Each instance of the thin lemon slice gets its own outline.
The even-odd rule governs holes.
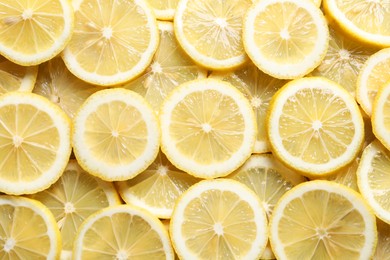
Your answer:
[[[57,105],[71,118],[73,118],[76,112],[83,102],[92,94],[97,91],[103,88],[89,84],[79,79],[69,72],[64,63],[60,57],[56,57],[40,66],[39,73],[33,92],[45,97]]]
[[[359,72],[368,58],[377,50],[375,49],[365,47],[367,46],[363,46],[358,42],[354,41],[346,37],[341,32],[330,27],[330,32],[329,47],[325,57],[321,63],[311,74],[313,76],[323,76],[338,83],[348,91],[351,95],[356,96],[356,84]]]
[[[180,0],[147,0],[147,1],[153,9],[154,12],[158,20],[173,20],[176,8],[179,1]]]
[[[381,88],[376,96],[373,106],[372,121],[372,128],[375,135],[388,150],[390,150],[390,81],[383,86]]]
[[[388,0],[372,1],[350,0],[349,1],[331,0],[324,0],[323,5],[325,13],[334,20],[335,23],[351,36],[362,42],[379,47],[390,47],[390,6]]]
[[[38,193],[31,195],[31,198],[38,200],[48,207],[53,214],[60,229],[62,237],[62,250],[71,252],[73,248],[73,242],[79,226],[89,216],[95,212],[111,205],[120,205],[120,199],[112,183],[105,182],[97,178],[90,175],[86,172],[82,170],[75,160],[71,160],[67,166],[59,180],[48,189]]]
[[[71,4],[68,0],[22,1],[8,0],[1,0],[0,5],[0,53],[15,63],[22,65],[37,65],[52,58],[61,52],[72,36],[73,28],[74,16]]]
[[[274,153],[285,163],[295,169],[300,171],[309,176],[319,176],[331,173],[350,163],[357,155],[361,148],[364,137],[364,123],[358,107],[352,96],[344,89],[336,83],[321,77],[308,77],[289,82],[277,92],[271,101],[269,116],[267,123],[268,136]]]
[[[0,158],[2,158],[0,164],[0,191],[11,194],[28,194],[37,192],[47,188],[59,178],[67,164],[71,152],[70,137],[70,121],[63,111],[43,97],[31,93],[11,92],[0,96]]]
[[[223,80],[230,83],[241,91],[247,98],[249,100],[254,111],[257,125],[257,137],[253,152],[256,153],[261,153],[270,152],[270,147],[266,130],[265,123],[270,101],[272,97],[287,81],[276,79],[262,72],[253,63],[249,62],[246,65],[234,71],[228,72],[213,72],[209,77]]]
[[[147,210],[157,217],[166,219],[171,217],[172,211],[177,199],[182,193],[199,180],[188,174],[179,170],[170,163],[162,152],[160,152],[155,161],[144,171],[142,173],[131,179],[126,181],[117,183],[118,190],[121,196],[126,203],[138,206]]]
[[[85,220],[80,228],[74,243],[73,259],[170,259],[174,260],[173,251],[169,239],[168,234],[160,220],[143,210],[126,205],[112,206],[99,211]]]
[[[52,214],[44,205],[37,201],[28,198],[2,195],[0,198],[0,257],[3,259],[56,259],[59,257],[61,248],[61,238],[59,230]]]
[[[246,185],[258,195],[266,212],[268,217],[270,217],[274,207],[282,195],[296,185],[305,181],[305,178],[301,175],[287,168],[283,165],[271,154],[263,154],[259,155],[253,155],[246,161],[246,163],[227,177],[238,181]]]
[[[378,90],[388,81],[390,81],[390,48],[386,48],[388,49],[383,49],[372,55],[365,63],[359,74],[357,82],[357,89],[356,96],[357,100],[367,115],[371,116],[372,112],[372,106],[376,95]]]
[[[321,62],[325,56],[328,48],[329,32],[326,20],[320,9],[315,4],[310,1],[292,0],[271,0],[267,1],[258,1],[248,10],[243,27],[243,39],[246,52],[259,69],[274,77],[284,79],[292,79],[301,77],[307,74],[316,68]]]
[[[86,171],[107,181],[120,180],[126,180],[135,176],[147,168],[153,161],[157,155],[159,149],[160,139],[160,131],[157,119],[152,109],[141,96],[136,93],[129,90],[117,88],[98,91],[91,95],[79,109],[73,120],[72,141],[75,155],[79,163]]]
[[[24,66],[18,65],[1,56],[0,57],[0,94],[2,94],[13,91],[31,92],[34,86],[37,76],[38,70],[38,66]]]
[[[252,0],[226,0],[222,1],[206,0],[181,0],[178,4],[174,17],[175,33],[180,44],[189,55],[195,61],[206,68],[220,70],[230,69],[241,65],[247,60],[242,41],[242,26],[243,18],[247,10],[252,5]]]
[[[277,259],[370,259],[375,250],[377,235],[375,217],[371,210],[358,193],[342,185],[327,181],[321,181],[317,180],[303,183],[294,187],[283,196],[275,208],[270,223],[270,241]]]
[[[187,82],[175,89],[162,106],[160,117],[162,136],[162,150],[175,166],[197,177],[204,178],[212,178],[220,176],[225,176],[241,166],[251,154],[256,137],[256,123],[253,111],[248,101],[241,92],[228,83],[214,79],[204,79]]]
[[[151,9],[144,1],[133,0],[119,1],[93,0],[78,1],[78,7],[75,13],[75,29],[71,40],[65,49],[62,56],[69,70],[75,75],[81,79],[90,83],[100,85],[113,85],[125,82],[134,78],[145,70],[149,64],[158,45],[159,40],[156,21]]]
[[[375,212],[376,216],[386,222],[390,223],[390,161],[390,153],[377,139],[365,148],[357,171],[358,181],[358,185],[360,192]]]
[[[183,259],[259,259],[267,243],[268,237],[267,219],[259,199],[254,192],[250,190],[244,185],[236,181],[225,179],[209,180],[202,181],[194,185],[184,193],[179,199],[173,213],[170,224],[170,231],[172,242],[178,256]]]
[[[176,40],[173,29],[173,23],[167,22],[158,22],[158,26],[160,35],[160,41],[159,46],[154,56],[150,66],[146,70],[140,77],[125,84],[123,87],[134,91],[142,95],[152,106],[156,113],[159,113],[159,111],[163,102],[170,92],[184,82],[200,78],[204,78],[208,75],[206,70],[196,65],[192,59],[184,52]]]
[[[390,260],[390,225],[381,221],[377,219],[378,238],[376,250],[375,254],[373,258],[375,260]]]

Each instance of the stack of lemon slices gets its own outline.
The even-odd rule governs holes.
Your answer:
[[[390,250],[390,1],[284,0],[46,0],[42,1],[0,0],[0,259],[249,259],[389,259]]]

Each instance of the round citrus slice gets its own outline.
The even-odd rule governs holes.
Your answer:
[[[74,15],[70,1],[66,0],[38,1],[26,1],[2,0],[0,3],[0,19],[1,23],[0,32],[0,53],[15,63],[22,65],[37,65],[52,58],[61,52],[69,41],[72,35],[73,29]]]
[[[175,11],[174,23],[176,36],[180,44],[193,60],[206,68],[218,70],[225,70],[240,66],[247,60],[247,58],[242,41],[242,26],[243,18],[247,10],[252,4],[252,0],[226,0],[222,1],[206,0],[180,0]]]
[[[349,1],[331,0],[324,0],[323,5],[325,13],[344,31],[358,40],[374,46],[383,47],[390,47],[390,9],[388,0],[372,1],[350,0]]]
[[[57,105],[71,118],[73,118],[76,112],[81,105],[91,94],[103,88],[89,84],[79,79],[69,72],[64,63],[60,57],[56,57],[45,63],[40,66],[38,77],[33,92],[45,97]]]
[[[390,153],[377,139],[365,148],[357,171],[358,181],[358,185],[360,192],[374,211],[377,217],[390,224],[390,184]]]
[[[151,259],[161,259],[174,260],[174,255],[167,232],[160,220],[147,212],[127,205],[122,205],[118,206],[113,206],[103,209],[87,218],[81,226],[74,242],[73,259],[102,259],[106,258],[115,259],[134,259],[138,258]]]
[[[53,214],[60,229],[62,237],[62,255],[71,254],[73,247],[74,238],[81,223],[89,216],[95,212],[111,205],[119,205],[121,201],[112,183],[108,183],[90,175],[86,172],[82,170],[75,160],[70,160],[60,179],[49,188],[41,192],[31,195],[31,198],[35,199],[43,203]]]
[[[270,222],[270,241],[277,259],[370,259],[374,254],[377,236],[375,217],[371,210],[358,193],[342,185],[333,182],[317,180],[303,183],[296,186],[282,196],[274,210]]]
[[[351,162],[357,155],[361,148],[364,138],[364,123],[357,104],[351,95],[343,88],[334,82],[321,77],[309,77],[289,82],[275,94],[271,102],[269,115],[267,123],[268,136],[274,153],[284,162],[291,167],[309,176],[322,176],[336,171]]]
[[[390,81],[390,48],[386,48],[388,49],[383,49],[374,54],[366,61],[364,65],[360,71],[357,81],[357,85],[356,96],[358,102],[367,115],[372,116],[372,108],[375,97],[379,89],[388,81]]]
[[[199,182],[188,189],[179,199],[175,207],[170,223],[170,231],[172,242],[178,256],[183,259],[259,259],[266,246],[268,239],[268,227],[266,215],[256,194],[244,185],[234,180],[222,179],[217,180],[207,180]]]
[[[147,1],[153,9],[154,12],[158,20],[168,20],[172,21],[174,17],[175,11],[179,0],[147,0]]]
[[[154,160],[159,150],[160,140],[160,130],[158,124],[157,118],[152,109],[141,96],[136,93],[129,90],[118,88],[111,88],[113,89],[102,90],[93,94],[85,101],[76,114],[73,120],[72,140],[74,153],[79,163],[86,171],[107,181],[120,180],[126,180],[135,176],[147,168]]]
[[[182,193],[199,180],[184,172],[179,170],[170,163],[162,152],[160,152],[155,161],[143,172],[130,180],[116,183],[120,194],[122,198],[126,203],[138,206],[147,210],[159,218],[168,219],[171,217],[172,211],[177,199]]]
[[[246,163],[227,177],[238,181],[244,184],[256,193],[262,203],[262,205],[266,212],[268,217],[270,217],[274,207],[282,195],[296,185],[307,180],[303,176],[287,168],[283,165],[271,154],[263,154],[259,155],[253,155],[246,161]]]
[[[192,175],[202,178],[213,178],[227,175],[242,165],[251,154],[256,137],[256,123],[253,111],[249,102],[241,92],[228,83],[214,79],[203,79],[187,82],[176,88],[163,104],[160,116],[162,135],[162,150],[169,160],[177,167]]]
[[[375,49],[365,47],[367,46],[363,46],[358,42],[354,41],[346,37],[341,32],[330,27],[330,32],[329,47],[325,57],[321,63],[311,74],[313,76],[322,76],[327,78],[336,82],[346,89],[352,96],[356,96],[356,84],[359,72],[368,58],[377,50]]]
[[[144,1],[133,0],[119,1],[91,0],[84,0],[77,3],[78,7],[75,11],[75,29],[71,40],[65,49],[62,56],[69,70],[79,78],[90,83],[100,85],[113,85],[125,82],[131,80],[144,71],[151,61],[159,42],[158,32],[155,18],[151,9]]]
[[[271,152],[267,134],[266,133],[266,128],[265,123],[271,97],[288,81],[276,79],[262,72],[253,63],[249,62],[246,65],[236,70],[229,72],[213,72],[209,77],[223,80],[230,83],[241,91],[247,98],[249,100],[254,111],[257,125],[257,137],[253,152],[256,153],[262,153]]]
[[[27,92],[31,92],[34,87],[36,81],[38,70],[38,66],[22,66],[14,63],[1,56],[0,57],[0,95],[5,93],[14,91]]]
[[[55,220],[52,214],[44,205],[37,201],[22,197],[2,195],[0,197],[0,257],[4,259],[58,259],[61,248],[61,236]]]
[[[159,113],[162,104],[170,92],[184,82],[200,78],[204,78],[208,75],[206,70],[196,65],[192,59],[182,50],[175,37],[173,29],[173,23],[169,22],[158,22],[158,26],[160,35],[160,41],[159,46],[154,56],[150,66],[146,70],[140,77],[125,84],[123,87],[134,91],[142,95],[152,106],[156,113]]]
[[[375,135],[388,150],[390,150],[390,81],[383,86],[382,86],[377,94],[373,105],[372,118],[372,130]]]
[[[328,48],[329,32],[326,20],[320,9],[311,1],[291,0],[270,0],[268,1],[257,1],[249,9],[245,18],[243,29],[243,39],[246,52],[259,69],[276,78],[287,79],[299,78],[307,74],[316,68],[321,62],[325,56]]]
[[[36,94],[19,92],[11,92],[0,96],[0,158],[2,158],[0,165],[0,191],[9,194],[28,194],[37,192],[47,188],[60,177],[68,161],[71,152],[70,137],[70,121],[63,111],[46,99]]]

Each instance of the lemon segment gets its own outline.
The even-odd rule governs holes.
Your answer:
[[[37,65],[52,58],[61,52],[72,36],[74,19],[72,6],[68,0],[38,1],[23,1],[5,0],[0,2],[0,53],[15,63],[22,65]]]
[[[357,155],[362,146],[364,138],[364,123],[358,107],[352,96],[344,89],[336,83],[321,77],[309,77],[289,82],[275,94],[271,102],[267,126],[268,135],[273,151],[284,163],[308,176],[323,176],[331,173],[350,163]]]
[[[79,78],[92,84],[103,85],[113,85],[122,83],[131,80],[144,71],[149,64],[157,48],[159,39],[157,29],[156,20],[150,7],[143,1],[132,0],[124,1],[84,0],[78,3],[78,7],[75,13],[75,29],[71,40],[65,49],[62,56],[68,69]]]
[[[342,28],[342,30],[354,38],[369,45],[380,47],[390,47],[390,11],[389,2],[385,0],[383,1],[371,1],[351,0],[347,1],[333,0],[323,0],[323,6],[325,13],[331,17],[338,26]]]
[[[164,103],[160,115],[160,123],[162,131],[162,150],[169,160],[178,168],[192,175],[202,178],[214,178],[220,176],[225,176],[241,166],[250,155],[252,151],[256,136],[256,124],[253,111],[248,101],[241,92],[228,83],[214,79],[204,79],[191,81],[183,84],[174,90]]]
[[[277,259],[370,259],[373,255],[375,250],[377,235],[375,217],[371,210],[358,193],[342,185],[327,181],[321,181],[317,180],[303,183],[294,187],[284,195],[276,206],[270,221],[270,241]]]
[[[45,63],[40,65],[38,76],[33,92],[45,97],[57,105],[71,118],[73,118],[76,112],[83,102],[92,94],[97,91],[102,89],[101,87],[89,84],[83,81],[71,74],[60,57],[56,57]]]
[[[255,194],[244,185],[234,180],[221,179],[217,180],[208,180],[202,181],[194,185],[184,193],[179,199],[174,210],[170,223],[170,231],[172,242],[178,256],[182,259],[218,259],[222,258],[231,259],[258,259],[261,255],[266,245],[268,238],[267,218],[258,198]]]
[[[147,210],[157,217],[165,219],[169,219],[171,216],[173,208],[178,198],[182,193],[199,180],[176,168],[169,162],[164,154],[161,151],[154,162],[144,171],[132,179],[125,181],[116,183],[120,194],[122,198],[126,203],[138,206]]]
[[[4,259],[56,259],[59,257],[61,248],[61,238],[60,233],[54,218],[50,211],[44,205],[37,201],[28,198],[2,195],[0,198],[0,257]]]
[[[249,101],[254,111],[257,125],[257,136],[254,148],[253,153],[265,153],[271,151],[266,130],[265,122],[266,120],[266,115],[269,109],[269,104],[272,96],[288,81],[276,79],[262,72],[253,63],[249,62],[247,64],[234,71],[226,72],[214,72],[208,77],[222,80],[228,82],[241,91]]]
[[[75,160],[70,160],[60,179],[48,189],[30,196],[30,197],[43,203],[53,214],[61,232],[62,240],[62,250],[71,252],[73,248],[73,243],[78,229],[82,222],[89,216],[95,212],[108,206],[121,204],[120,199],[112,183],[105,182],[97,178],[90,175],[82,169]]]
[[[390,153],[377,139],[365,148],[357,171],[358,181],[358,185],[360,192],[374,211],[377,217],[390,224],[390,203],[389,199],[390,193]]]
[[[206,0],[181,0],[178,4],[175,13],[174,20],[175,34],[180,44],[193,60],[206,68],[218,70],[225,70],[234,68],[240,66],[247,60],[242,41],[242,26],[243,18],[247,10],[252,4],[252,0],[226,0],[222,1]]]
[[[328,48],[329,32],[326,20],[319,8],[310,1],[292,0],[271,0],[269,1],[256,1],[249,9],[245,17],[243,28],[243,40],[245,49],[248,55],[258,68],[275,78],[288,79],[300,78],[315,69],[321,62],[325,56]]]
[[[208,71],[195,64],[193,60],[187,55],[177,42],[173,29],[173,23],[169,22],[158,22],[160,38],[159,46],[150,65],[141,76],[125,84],[123,88],[132,90],[143,96],[150,104],[156,113],[159,113],[159,111],[163,102],[172,90],[181,84],[188,81],[201,78],[206,78]]]
[[[357,82],[357,88],[356,97],[358,102],[367,115],[372,116],[372,108],[375,97],[379,89],[388,81],[390,81],[390,48],[386,48],[379,51],[374,54],[366,61],[364,65],[360,71]]]
[[[373,104],[372,125],[373,132],[375,135],[388,150],[390,150],[390,81],[383,86],[381,88],[377,94]]]
[[[74,242],[73,259],[100,259],[104,258],[127,259],[139,258],[152,259],[162,259],[173,260],[174,257],[168,234],[160,220],[143,210],[126,205],[112,206],[104,209],[92,215],[84,221],[80,229]]]
[[[83,104],[79,109],[73,120],[73,125],[72,140],[75,156],[82,168],[91,174],[101,178],[107,181],[120,180],[126,180],[135,176],[147,168],[153,161],[157,155],[160,143],[160,129],[158,123],[157,118],[152,109],[141,96],[136,93],[129,90],[118,88],[111,88],[113,89],[101,90],[91,95]]]
[[[70,137],[70,121],[64,112],[44,98],[32,93],[12,92],[0,96],[0,156],[3,160],[0,164],[0,191],[10,194],[30,194],[47,188],[59,178],[68,161],[71,152]]]

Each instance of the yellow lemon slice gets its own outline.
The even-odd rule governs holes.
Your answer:
[[[375,135],[388,150],[390,150],[390,81],[383,86],[381,88],[377,94],[373,105],[372,122],[372,130]]]
[[[200,182],[194,185],[184,193],[179,199],[175,207],[170,223],[170,231],[172,242],[178,256],[182,259],[259,259],[266,245],[268,238],[267,218],[258,197],[244,185],[236,181],[224,179],[217,180],[208,180]]]
[[[72,6],[68,0],[32,1],[28,1],[2,0],[0,4],[0,53],[15,63],[22,65],[37,65],[52,58],[61,52],[69,41],[72,35],[73,30],[74,16]]]

